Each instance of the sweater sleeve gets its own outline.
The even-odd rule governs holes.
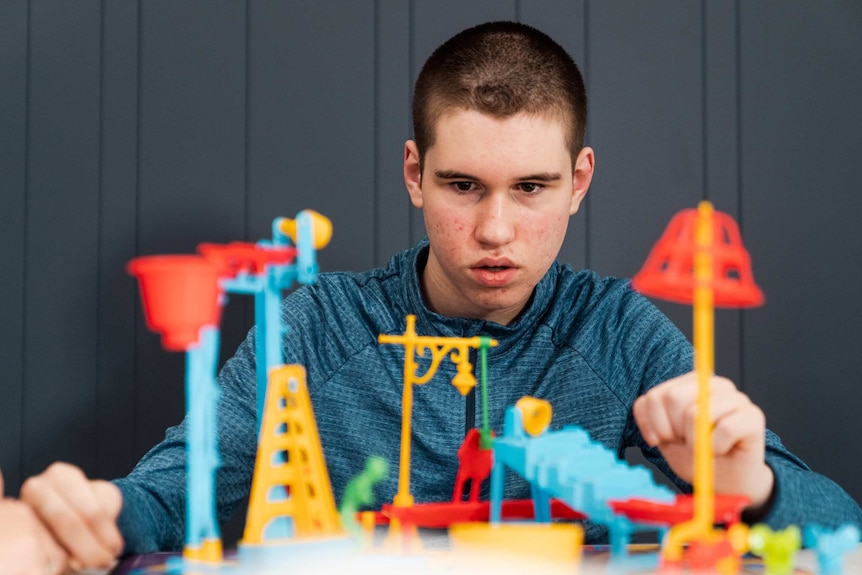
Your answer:
[[[830,479],[813,471],[801,460],[786,449],[775,434],[767,429],[766,440],[766,462],[773,469],[775,480],[771,504],[766,513],[759,521],[766,523],[774,529],[783,528],[792,524],[803,526],[812,523],[833,528],[849,523],[862,527],[862,509],[843,489]]]
[[[185,447],[187,428],[187,418],[182,423],[167,430],[165,439],[146,454],[127,477],[115,481],[123,495],[123,508],[117,521],[125,542],[125,553],[142,553],[180,549],[185,541],[186,461]],[[256,432],[254,328],[238,351],[224,366],[217,378],[220,395],[218,411],[218,444],[220,463],[216,473],[216,502],[218,519],[223,522],[231,516],[241,500],[248,494],[255,460]]]

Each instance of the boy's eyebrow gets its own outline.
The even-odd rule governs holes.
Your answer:
[[[559,173],[540,172],[542,173],[538,173],[517,178],[518,181],[531,181],[552,182],[560,180],[563,176]]]
[[[516,181],[529,181],[552,182],[560,180],[562,177],[561,173],[541,172],[540,173],[532,174],[516,178]],[[434,170],[435,177],[442,179],[447,179],[470,180],[478,181],[480,178],[465,173],[452,170]]]
[[[442,179],[450,179],[473,180],[479,180],[474,176],[453,170],[435,170],[434,173],[435,177]]]

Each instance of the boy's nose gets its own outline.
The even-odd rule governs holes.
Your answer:
[[[475,238],[482,244],[494,246],[506,244],[514,238],[514,221],[515,215],[511,205],[503,194],[488,194],[480,203],[475,230]]]

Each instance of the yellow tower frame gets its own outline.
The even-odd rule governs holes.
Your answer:
[[[321,538],[344,535],[335,503],[307,388],[305,368],[299,364],[276,367],[271,371],[265,406],[262,419],[261,432],[250,496],[248,512],[242,545],[259,545],[265,543],[264,534],[267,525],[279,518],[290,518],[293,523],[293,538]],[[274,489],[285,489],[287,499],[273,501],[270,496]]]

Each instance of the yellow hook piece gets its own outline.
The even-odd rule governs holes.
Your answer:
[[[333,227],[330,219],[323,215],[313,210],[304,210],[304,212],[310,215],[312,220],[314,249],[319,250],[327,246],[331,239],[333,231]],[[279,227],[281,232],[292,239],[295,245],[297,241],[297,225],[295,219],[283,218],[279,223]]]

